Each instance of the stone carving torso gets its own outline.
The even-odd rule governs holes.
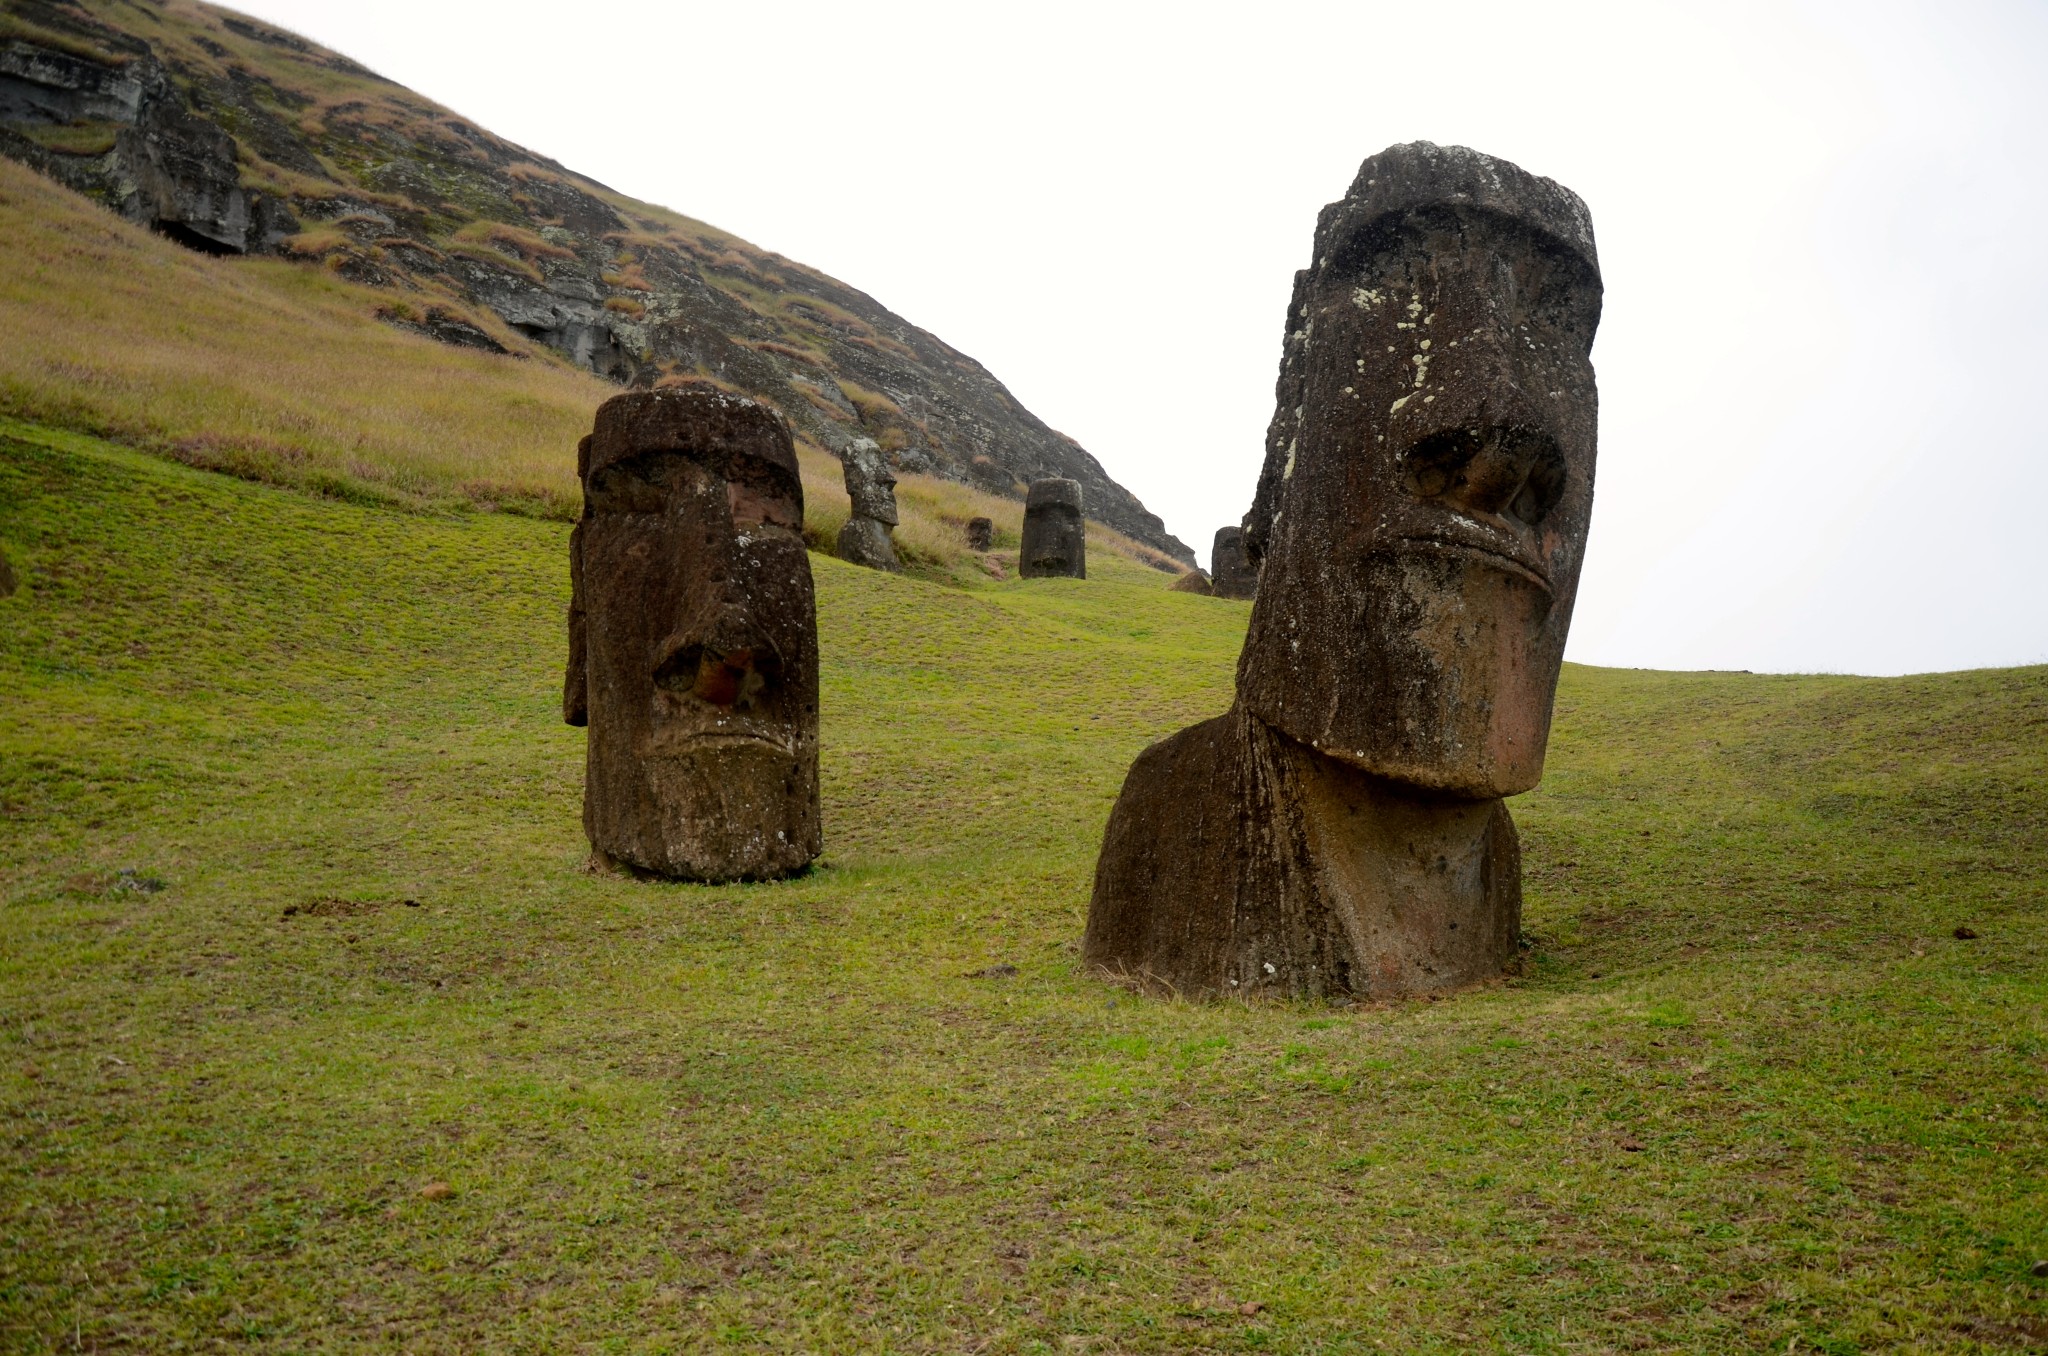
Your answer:
[[[895,570],[901,567],[889,532],[900,520],[894,489],[896,480],[878,443],[863,437],[850,444],[842,454],[843,477],[851,505],[851,515],[839,534],[838,551],[841,558],[871,568]]]
[[[1086,578],[1085,537],[1081,484],[1073,480],[1050,477],[1033,482],[1028,490],[1021,542],[1019,572],[1022,577],[1063,577]]]
[[[1515,952],[1520,906],[1518,845],[1503,799],[1537,783],[1591,509],[1597,404],[1589,355],[1602,295],[1589,216],[1571,192],[1478,152],[1415,142],[1368,159],[1346,197],[1320,214],[1312,266],[1296,277],[1265,464],[1242,538],[1257,593],[1231,713],[1155,744],[1133,765],[1106,832],[1083,954],[1093,965],[1185,992],[1388,996],[1442,989],[1497,973]]]
[[[1211,556],[1211,574],[1215,596],[1243,600],[1256,597],[1259,576],[1246,555],[1241,527],[1225,527],[1218,529],[1213,542]]]
[[[585,506],[571,543],[572,597],[564,719],[589,726],[584,816],[587,835],[599,859],[653,875],[692,880],[763,879],[801,871],[820,851],[817,642],[813,585],[802,537],[802,492],[789,431],[776,414],[749,400],[708,387],[617,395],[599,408],[594,433],[578,448]]]

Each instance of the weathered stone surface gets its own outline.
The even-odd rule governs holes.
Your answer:
[[[901,570],[900,561],[895,552],[887,526],[872,518],[856,516],[848,519],[837,536],[837,555],[848,562],[869,568],[892,571]]]
[[[299,228],[291,213],[273,198],[242,188],[235,140],[214,123],[193,114],[154,56],[138,54],[117,67],[19,41],[0,44],[0,152],[31,163],[46,174],[189,246],[213,253],[240,253],[272,246]],[[45,145],[36,139],[40,128],[105,129],[104,149],[84,152]]]
[[[900,566],[889,531],[899,521],[894,489],[896,481],[885,454],[873,439],[861,438],[850,442],[841,452],[844,483],[851,502],[851,515],[838,536],[837,547],[840,558],[871,568],[897,570]]]
[[[699,386],[621,395],[605,402],[578,453],[586,504],[571,541],[571,601],[564,719],[589,728],[583,821],[597,861],[663,877],[710,881],[783,877],[801,870],[821,851],[818,776],[818,667],[813,583],[801,534],[802,492],[789,428],[775,413],[744,397]]]
[[[1036,480],[1029,488],[1023,525],[1019,572],[1022,577],[1062,577],[1085,578],[1085,523],[1083,518],[1082,487],[1077,481],[1061,478]]]
[[[969,520],[966,526],[966,538],[968,549],[978,552],[987,552],[993,548],[993,521],[987,517],[976,517]]]
[[[1201,596],[1215,596],[1215,590],[1211,576],[1198,568],[1182,574],[1170,587],[1171,591],[1197,594]]]
[[[1320,215],[1311,268],[1296,276],[1265,468],[1243,538],[1260,578],[1232,712],[1155,745],[1135,763],[1108,823],[1083,949],[1089,964],[1182,992],[1386,996],[1442,989],[1495,974],[1513,954],[1519,923],[1519,854],[1503,798],[1537,783],[1591,509],[1597,403],[1590,353],[1602,292],[1589,217],[1569,190],[1471,150],[1411,143],[1366,160],[1348,195]]]
[[[1227,525],[1216,532],[1212,546],[1211,571],[1215,596],[1243,600],[1255,598],[1258,587],[1258,571],[1251,564],[1244,550],[1242,528]]]
[[[854,515],[868,517],[893,528],[900,521],[894,490],[896,480],[885,454],[873,439],[859,438],[850,443],[841,453],[843,477]]]

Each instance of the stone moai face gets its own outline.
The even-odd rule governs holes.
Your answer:
[[[1241,704],[1296,741],[1376,775],[1472,798],[1512,795],[1539,781],[1561,657],[1579,576],[1593,497],[1597,399],[1590,355],[1603,295],[1588,212],[1570,190],[1474,151],[1414,142],[1366,160],[1347,196],[1320,214],[1312,266],[1297,277],[1267,458],[1245,535],[1262,575],[1238,678]]]
[[[976,517],[969,520],[966,526],[966,538],[968,549],[979,552],[986,552],[992,549],[993,541],[993,521],[986,517]]]
[[[1022,535],[1019,571],[1022,577],[1062,577],[1085,578],[1085,524],[1082,514],[1082,488],[1078,482],[1060,477],[1034,481],[1028,490]]]
[[[589,727],[584,818],[592,848],[605,857],[649,874],[692,880],[761,879],[800,871],[820,850],[817,639],[812,579],[802,537],[803,496],[790,434],[779,415],[750,400],[711,388],[682,388],[617,395],[599,408],[593,433],[578,450],[585,509],[572,538],[572,596],[565,718]]]
[[[1249,599],[1256,596],[1258,585],[1258,572],[1250,563],[1244,547],[1242,529],[1233,525],[1217,529],[1211,551],[1213,589],[1216,596],[1235,599]]]
[[[853,516],[870,518],[890,526],[899,524],[898,508],[894,492],[896,481],[885,454],[874,440],[863,438],[854,441],[842,454],[844,483],[851,500]]]

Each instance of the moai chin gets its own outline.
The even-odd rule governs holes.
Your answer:
[[[966,525],[966,542],[969,550],[984,553],[990,551],[993,545],[993,523],[991,518],[978,516],[970,519]]]
[[[1581,200],[1559,185],[1468,149],[1412,143],[1367,159],[1346,196],[1319,215],[1312,265],[1296,277],[1265,464],[1243,536],[1259,582],[1232,711],[1149,747],[1132,767],[1106,829],[1083,951],[1091,965],[1184,993],[1384,997],[1441,990],[1498,974],[1516,951],[1521,903],[1518,841],[1503,799],[1538,782],[1592,504],[1597,402],[1590,352],[1602,299],[1591,221]]]
[[[1027,493],[1018,571],[1022,577],[1062,577],[1085,578],[1085,523],[1083,518],[1081,485],[1072,479],[1050,478],[1033,481]]]
[[[571,538],[570,652],[563,705],[567,723],[588,726],[584,822],[595,861],[652,876],[703,881],[768,879],[800,872],[821,850],[818,768],[818,653],[812,577],[802,537],[803,495],[790,432],[780,416],[751,400],[707,386],[619,394],[599,407],[593,433],[578,447],[585,506]]]
[[[1242,600],[1253,599],[1257,594],[1259,574],[1246,555],[1241,527],[1227,526],[1216,531],[1211,552],[1211,574],[1214,596]]]
[[[841,558],[873,569],[896,570],[900,567],[889,531],[900,521],[894,490],[896,480],[879,445],[873,439],[859,438],[842,453],[843,479],[851,502],[851,515],[838,536],[838,553]]]

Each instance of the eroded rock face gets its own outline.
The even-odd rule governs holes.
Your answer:
[[[578,456],[586,504],[571,541],[572,597],[564,719],[589,726],[584,822],[596,859],[655,876],[706,881],[773,878],[800,872],[821,850],[818,774],[818,665],[813,583],[801,534],[802,494],[791,435],[778,415],[751,400],[705,386],[625,394],[604,402]]]
[[[1312,267],[1296,277],[1266,463],[1244,536],[1258,588],[1232,712],[1153,746],[1135,764],[1110,818],[1083,949],[1090,964],[1183,992],[1390,996],[1443,989],[1496,974],[1513,955],[1519,928],[1519,857],[1504,797],[1536,784],[1591,511],[1597,405],[1590,353],[1602,292],[1589,215],[1569,190],[1471,150],[1411,143],[1366,160],[1348,195],[1319,216]]]
[[[1034,481],[1029,488],[1023,524],[1019,572],[1022,577],[1061,577],[1086,578],[1085,523],[1082,514],[1082,489],[1078,482],[1060,477]]]
[[[117,212],[192,247],[215,254],[235,254],[271,247],[299,228],[293,215],[274,199],[242,187],[235,140],[214,123],[193,114],[154,56],[142,55],[114,67],[18,41],[0,44],[0,151],[23,160],[70,187],[101,200]],[[54,149],[36,140],[38,129],[62,127],[85,133],[102,129],[104,150]]]
[[[1238,527],[1219,528],[1212,544],[1211,571],[1215,596],[1243,600],[1255,598],[1258,587],[1258,571],[1251,564],[1244,548],[1242,529]]]
[[[861,438],[850,443],[841,454],[845,486],[851,501],[851,515],[838,536],[838,553],[842,559],[871,568],[896,570],[900,568],[889,530],[900,521],[894,491],[896,481],[885,454],[873,439]]]
[[[966,540],[968,549],[978,552],[987,552],[993,548],[993,521],[987,517],[976,517],[969,520],[966,526]]]

